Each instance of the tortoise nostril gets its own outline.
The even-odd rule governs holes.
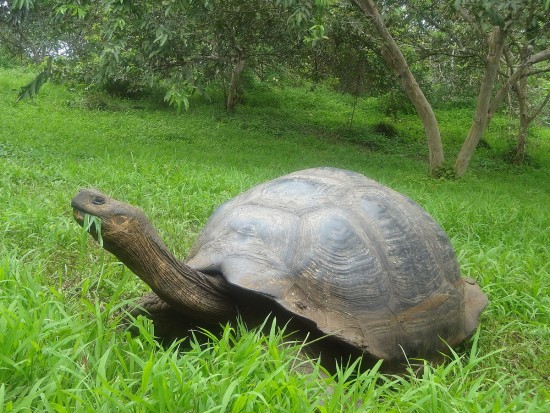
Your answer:
[[[105,198],[104,198],[100,196],[94,196],[91,201],[93,205],[101,205],[105,203]]]

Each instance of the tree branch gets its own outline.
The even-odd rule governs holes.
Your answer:
[[[466,21],[474,26],[479,33],[483,36],[483,38],[487,39],[488,35],[483,29],[481,25],[463,8],[462,7],[458,10],[460,15],[460,16]]]
[[[550,67],[544,69],[530,70],[529,70],[521,76],[527,76],[527,77],[550,72]]]
[[[496,94],[489,108],[489,116],[493,115],[510,88],[525,72],[528,68],[534,64],[538,63],[542,61],[550,59],[550,47],[544,50],[528,57],[516,70],[508,79],[507,81]]]
[[[532,116],[528,116],[528,123],[532,122],[538,115],[544,107],[550,100],[550,90],[541,104],[531,115]]]
[[[418,60],[424,60],[434,56],[445,56],[454,58],[459,59],[466,59],[479,58],[479,55],[473,52],[469,54],[462,52],[455,54],[451,52],[441,50],[437,50],[433,51],[433,49],[419,48],[421,56]],[[427,51],[430,50],[430,52]]]

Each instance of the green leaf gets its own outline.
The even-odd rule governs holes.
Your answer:
[[[224,412],[226,411],[233,396],[233,392],[235,388],[239,383],[239,382],[235,380],[231,382],[231,383],[224,393],[220,407],[220,412]]]
[[[144,392],[148,387],[152,371],[154,365],[152,359],[148,359],[143,368],[143,371],[141,379],[141,387]]]
[[[174,84],[166,93],[164,99],[170,106],[174,106],[178,114],[180,114],[183,108],[186,112],[189,108],[189,101],[188,96],[191,93],[184,89],[180,89]]]
[[[40,73],[40,74],[28,84],[20,88],[20,90],[16,100],[16,102],[21,100],[27,97],[31,100],[35,97],[43,84],[48,79]]]
[[[15,10],[26,9],[30,9],[33,4],[33,0],[14,0],[12,4],[12,8]]]

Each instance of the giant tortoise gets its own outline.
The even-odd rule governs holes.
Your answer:
[[[72,200],[74,216],[81,225],[86,214],[100,218],[103,245],[152,288],[152,292],[142,300],[141,305],[159,325],[159,335],[169,335],[171,329],[215,326],[239,316],[259,323],[271,313],[284,323],[291,322],[292,328],[307,334],[315,350],[327,364],[362,355],[367,366],[381,359],[388,370],[396,370],[411,359],[435,360],[471,335],[487,302],[487,297],[473,280],[462,278],[451,243],[439,225],[418,205],[410,199],[358,173],[332,168],[315,168],[297,172],[257,185],[220,206],[208,220],[185,261],[181,261],[172,255],[141,210],[91,189],[81,190]],[[97,237],[97,232],[92,226],[91,233]]]

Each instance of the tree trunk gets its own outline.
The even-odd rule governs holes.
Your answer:
[[[236,48],[237,53],[234,59],[229,86],[227,94],[226,107],[227,111],[233,112],[235,108],[237,98],[238,85],[240,78],[240,76],[244,68],[245,64],[244,54],[242,49]]]
[[[356,95],[354,98],[353,107],[352,106],[352,111],[349,122],[349,127],[350,131],[353,127],[353,125],[354,117],[355,113],[359,96]]]
[[[430,104],[423,93],[410,70],[406,61],[397,44],[387,29],[372,0],[354,0],[355,4],[361,9],[366,16],[370,18],[378,34],[382,40],[382,57],[386,63],[391,69],[395,76],[399,78],[406,94],[416,109],[419,116],[423,124],[427,139],[429,155],[430,174],[435,174],[443,167],[444,161],[444,153],[438,124],[434,113]]]
[[[455,164],[455,172],[458,177],[463,176],[467,168],[476,147],[488,124],[492,92],[496,78],[502,52],[506,36],[506,32],[495,25],[488,39],[488,52],[485,65],[485,75],[481,85],[478,97],[475,117],[466,139],[457,157]]]
[[[522,163],[525,157],[525,149],[527,133],[530,121],[529,117],[526,93],[527,85],[527,77],[521,77],[515,88],[518,101],[519,111],[519,130],[516,147],[513,156],[513,162],[518,163]]]
[[[527,138],[527,133],[529,126],[550,100],[550,90],[547,94],[544,100],[539,104],[538,108],[534,109],[530,115],[529,112],[529,106],[527,100],[527,75],[518,82],[517,91],[516,91],[519,104],[519,129],[516,147],[514,151],[512,161],[516,163],[524,162],[526,154],[525,149]]]

